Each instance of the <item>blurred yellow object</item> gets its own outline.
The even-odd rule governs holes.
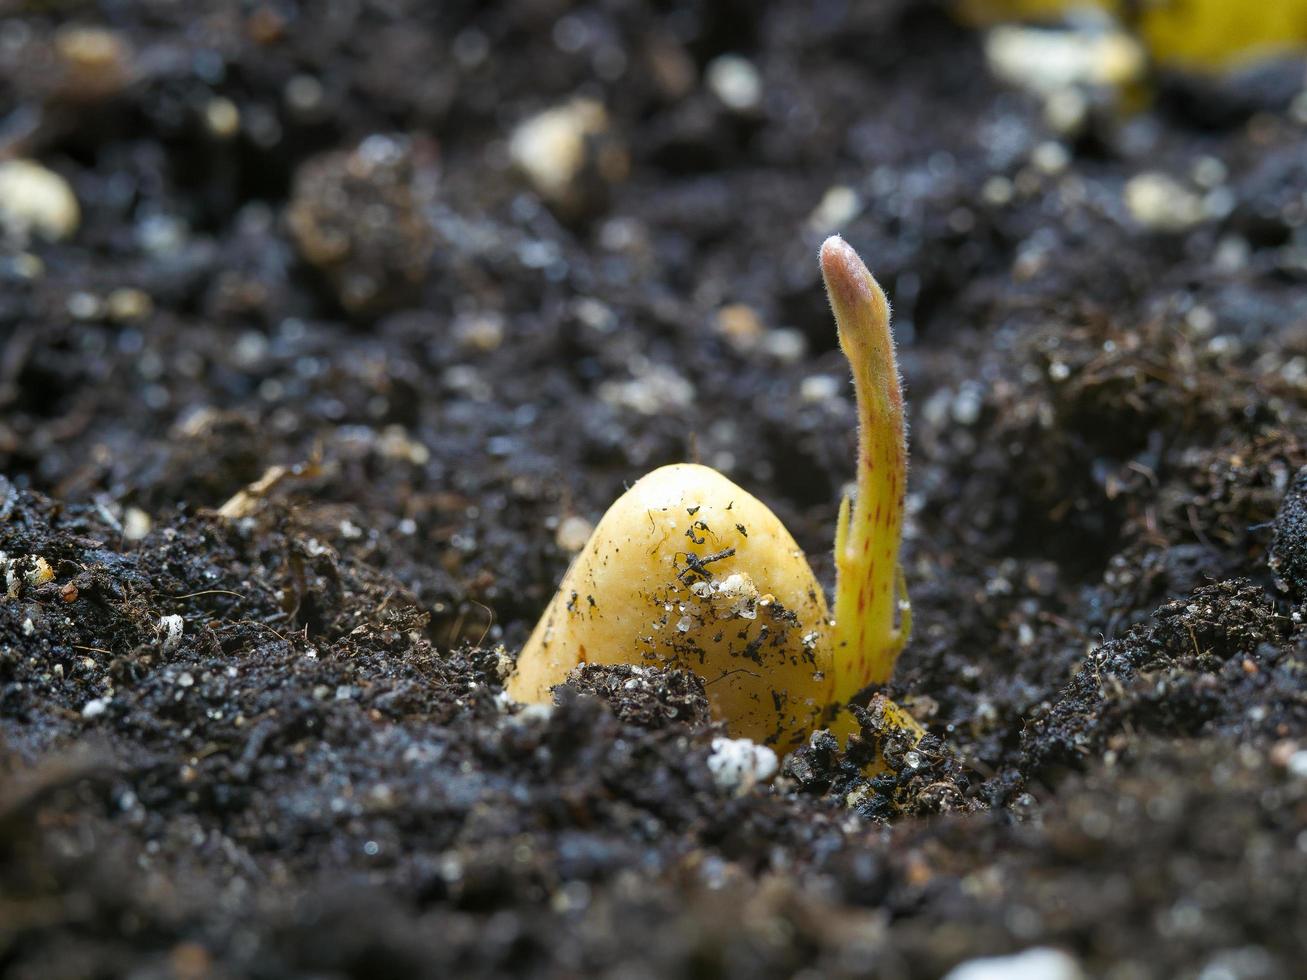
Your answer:
[[[1079,10],[1093,9],[1106,12],[1137,33],[1155,60],[1171,66],[1221,70],[1280,54],[1307,49],[1307,0],[1130,0],[956,0],[962,19],[974,24],[989,25],[1015,19],[1051,19]]]

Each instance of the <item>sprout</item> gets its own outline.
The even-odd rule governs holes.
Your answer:
[[[821,265],[844,352],[852,367],[860,428],[856,499],[843,501],[836,530],[837,586],[833,621],[822,589],[793,537],[766,505],[713,469],[692,463],[661,467],[638,481],[610,507],[573,563],[521,653],[506,689],[521,702],[547,702],[552,688],[580,663],[651,663],[692,670],[702,675],[715,713],[733,733],[788,750],[824,724],[845,735],[860,730],[844,706],[866,686],[886,682],[910,632],[910,614],[898,559],[907,464],[903,406],[884,294],[851,247],[835,236],[821,247]],[[920,736],[920,725],[898,708],[885,713],[895,725]]]
[[[841,347],[852,368],[859,425],[859,442],[856,501],[844,497],[837,522],[835,548],[837,574],[834,635],[835,697],[842,704],[870,684],[885,684],[910,633],[911,615],[899,555],[906,487],[907,451],[903,401],[889,322],[889,307],[883,292],[854,250],[836,235],[821,247],[821,268],[837,325]]]

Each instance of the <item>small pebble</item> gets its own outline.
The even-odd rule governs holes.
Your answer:
[[[764,336],[762,346],[764,351],[783,363],[794,363],[802,359],[807,351],[807,340],[800,331],[790,328],[778,328],[767,332]]]
[[[1083,91],[1076,87],[1069,86],[1048,93],[1045,98],[1044,109],[1044,117],[1051,129],[1064,136],[1071,136],[1079,133],[1084,129],[1089,116],[1090,102]]]
[[[1006,956],[972,959],[959,964],[946,974],[945,980],[1082,980],[1085,975],[1075,959],[1063,951],[1046,947],[1035,947],[1022,952]]]
[[[1141,43],[1124,31],[1095,29],[1063,30],[1006,25],[992,29],[985,39],[985,54],[991,72],[1001,80],[1035,93],[1046,95],[1075,85],[1118,87],[1140,80],[1146,71],[1147,59]]]
[[[46,559],[41,556],[35,556],[31,568],[24,577],[27,584],[34,588],[45,584],[55,579],[55,572]]]
[[[737,112],[750,112],[760,105],[764,85],[755,66],[746,58],[733,54],[723,54],[713,59],[706,67],[706,81],[709,89],[727,107]]]
[[[323,87],[317,79],[310,75],[301,74],[293,77],[287,82],[283,93],[288,108],[301,120],[314,120],[323,106],[325,95]]]
[[[130,46],[120,34],[102,27],[70,25],[62,28],[55,34],[53,47],[63,73],[59,88],[61,96],[76,102],[87,103],[99,102],[113,97],[131,82],[133,73],[133,56]]]
[[[133,506],[126,509],[122,522],[124,538],[129,541],[139,541],[145,538],[152,529],[152,520],[149,515],[139,508]]]
[[[180,644],[184,629],[184,621],[182,615],[167,615],[160,618],[158,626],[162,649],[164,653],[170,652]]]
[[[79,290],[70,294],[66,301],[65,306],[70,316],[78,320],[86,321],[98,319],[103,311],[103,304],[98,296],[86,291]]]
[[[745,792],[758,782],[768,780],[778,771],[778,758],[772,749],[758,744],[747,738],[737,739],[719,737],[712,740],[712,753],[706,762],[718,787],[725,791],[739,794]]]
[[[979,420],[983,406],[983,392],[974,382],[966,382],[953,400],[951,406],[951,416],[957,424],[965,427],[972,426]]]
[[[224,97],[215,97],[208,102],[204,110],[204,119],[207,130],[214,138],[227,141],[238,134],[240,126],[240,113],[238,108],[231,100]]]
[[[718,309],[715,325],[716,332],[737,350],[745,351],[756,347],[764,331],[761,320],[753,308],[743,303],[731,303]]]
[[[1065,171],[1070,163],[1070,155],[1066,148],[1058,141],[1046,141],[1038,145],[1031,154],[1031,163],[1041,172],[1050,176],[1054,176]]]
[[[301,258],[325,277],[340,305],[353,315],[373,315],[404,307],[416,300],[440,240],[428,216],[439,190],[431,145],[419,138],[377,132],[363,139],[351,149],[330,151],[307,159],[295,172],[286,222]]]
[[[1205,218],[1204,200],[1170,176],[1159,172],[1146,172],[1129,179],[1124,188],[1123,195],[1126,206],[1134,220],[1147,229],[1164,232],[1182,232],[1201,222]]]
[[[119,323],[129,322],[143,319],[149,316],[153,309],[153,304],[149,295],[141,290],[133,288],[119,288],[112,291],[105,300],[105,309],[110,319]]]
[[[809,216],[808,225],[816,233],[824,236],[837,231],[857,216],[863,208],[863,202],[857,191],[850,187],[836,184],[828,189],[817,206]]]
[[[816,375],[805,378],[800,385],[800,397],[804,402],[817,404],[829,401],[837,397],[842,386],[842,382],[828,375]]]
[[[1001,175],[995,175],[988,178],[982,186],[981,191],[982,199],[991,206],[1000,207],[1007,205],[1012,201],[1015,189],[1011,180]]]
[[[455,335],[464,348],[477,351],[488,352],[498,349],[503,342],[505,334],[505,323],[503,315],[493,312],[472,313],[456,316],[453,326]]]
[[[555,535],[555,541],[560,549],[570,554],[575,554],[581,551],[589,540],[594,530],[594,525],[587,519],[578,515],[570,515],[560,522]]]
[[[523,173],[541,198],[554,205],[571,208],[584,204],[585,191],[582,178],[587,166],[593,166],[604,180],[615,183],[625,178],[629,163],[626,152],[611,134],[609,114],[601,103],[592,98],[577,98],[526,119],[515,128],[509,139],[509,154],[512,161]]]
[[[53,242],[68,239],[77,229],[80,222],[80,209],[72,188],[63,177],[31,160],[15,159],[0,162],[0,230],[7,239],[22,247],[35,237]]]
[[[597,390],[601,400],[614,407],[626,408],[647,416],[663,415],[671,411],[686,409],[694,402],[695,388],[691,382],[671,368],[664,365],[646,365],[644,370],[635,378],[629,380],[603,382]]]

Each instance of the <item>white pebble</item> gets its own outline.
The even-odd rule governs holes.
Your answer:
[[[706,761],[718,787],[727,792],[743,793],[758,782],[770,779],[778,771],[778,759],[775,752],[768,747],[760,745],[747,738],[735,739],[719,737],[712,741],[712,753]]]
[[[546,724],[550,719],[556,708],[553,704],[527,704],[511,718],[515,723],[525,726]]]
[[[208,102],[204,109],[204,120],[209,133],[218,139],[229,140],[238,134],[240,126],[240,112],[235,103],[224,97],[215,97]]]
[[[855,189],[844,185],[836,185],[827,189],[819,203],[808,218],[809,227],[818,233],[823,235],[834,232],[857,216],[863,207],[863,201]]]
[[[1050,140],[1042,143],[1035,147],[1031,155],[1031,162],[1039,171],[1047,175],[1052,176],[1059,174],[1066,170],[1070,162],[1070,153],[1062,143]]]
[[[588,519],[578,515],[570,515],[560,522],[555,535],[555,542],[561,550],[573,554],[580,552],[589,540],[595,527]]]
[[[72,188],[63,177],[30,160],[16,159],[0,162],[0,225],[5,237],[23,246],[35,235],[49,241],[59,241],[72,235],[80,223],[80,209]]]
[[[1203,156],[1192,167],[1192,179],[1203,188],[1212,189],[1224,183],[1228,176],[1228,170],[1226,166],[1220,159],[1210,156]]]
[[[814,375],[804,379],[800,385],[800,396],[803,401],[809,403],[820,403],[832,400],[838,395],[841,387],[841,382],[828,375]]]
[[[1124,187],[1123,195],[1126,206],[1134,219],[1146,228],[1166,232],[1183,231],[1201,222],[1205,218],[1204,200],[1169,175],[1158,172],[1146,172],[1131,178]]]
[[[1022,952],[1006,956],[968,960],[958,965],[945,976],[945,980],[1082,980],[1084,974],[1076,960],[1063,951],[1046,947],[1035,947]]]
[[[1307,90],[1304,90],[1294,97],[1289,107],[1289,115],[1296,122],[1302,124],[1307,125]]]
[[[763,349],[773,357],[784,363],[795,363],[805,355],[807,348],[807,342],[805,336],[798,330],[791,328],[778,328],[766,332],[763,337]]]
[[[1289,757],[1286,767],[1289,772],[1296,777],[1307,778],[1307,749],[1303,749],[1295,752]]]
[[[954,421],[958,424],[964,426],[974,425],[979,419],[983,406],[983,393],[974,383],[966,382],[953,400],[951,406],[951,414]]]
[[[161,617],[158,626],[158,631],[161,638],[161,645],[164,653],[168,653],[179,645],[184,632],[184,621],[182,615],[168,615]]]
[[[129,541],[139,541],[145,538],[152,529],[152,520],[149,515],[139,508],[133,506],[126,509],[122,523],[124,538]]]
[[[604,382],[599,386],[598,393],[600,399],[610,405],[629,409],[644,415],[660,415],[689,407],[695,398],[695,389],[692,383],[670,367],[645,364],[637,377],[629,380]]]
[[[1001,175],[995,175],[988,178],[982,186],[981,193],[982,198],[987,204],[998,207],[1006,205],[1012,201],[1015,189],[1011,180]]]
[[[82,709],[81,714],[84,719],[93,719],[103,714],[106,710],[110,702],[110,698],[96,698],[86,703]]]
[[[545,199],[556,202],[567,200],[573,191],[573,183],[585,164],[587,140],[607,132],[609,125],[608,116],[604,106],[592,98],[578,98],[562,105],[544,111],[520,123],[510,136],[509,153],[512,161],[527,177],[537,192]]]
[[[1076,134],[1083,129],[1088,117],[1090,104],[1083,91],[1078,88],[1069,86],[1049,92],[1045,97],[1044,110],[1044,118],[1051,128],[1059,134],[1068,135]]]
[[[991,72],[1002,80],[1038,94],[1046,94],[1077,85],[1116,87],[1142,78],[1146,66],[1145,53],[1140,43],[1124,31],[1110,30],[1059,30],[1014,26],[1001,26],[990,31],[985,40],[985,54]]]
[[[763,89],[761,77],[752,63],[741,55],[723,54],[713,59],[706,68],[706,79],[709,89],[729,108],[738,112],[749,112],[760,104]]]

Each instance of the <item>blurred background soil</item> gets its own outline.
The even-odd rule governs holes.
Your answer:
[[[14,977],[939,976],[967,960],[1042,949],[966,976],[1275,978],[1297,975],[1307,951],[1307,482],[1307,458],[1307,62],[1292,52],[1194,43],[1199,28],[1079,16],[1038,29],[1009,20],[1016,4],[595,1],[10,3],[0,3],[0,974]],[[816,245],[838,230],[861,252],[892,298],[913,428],[906,567],[918,627],[889,692],[930,727],[925,743],[885,746],[890,772],[870,781],[822,734],[786,760],[770,785],[721,785],[707,764],[715,735],[699,679],[652,668],[585,668],[546,710],[506,704],[501,680],[575,550],[621,488],[662,463],[694,458],[718,468],[776,509],[827,583],[837,502],[855,462],[852,394],[818,276]],[[1288,3],[1270,36],[1301,40]]]

